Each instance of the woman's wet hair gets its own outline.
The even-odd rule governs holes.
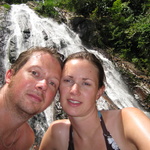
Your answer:
[[[34,53],[38,52],[42,52],[50,54],[52,56],[57,59],[61,66],[61,67],[63,66],[63,62],[61,58],[62,58],[62,55],[58,53],[56,49],[52,48],[44,47],[33,47],[35,48],[31,48],[21,53],[17,59],[15,60],[13,64],[12,64],[10,69],[13,69],[14,73],[14,75],[26,64],[31,57],[32,55],[33,57]]]
[[[98,72],[99,87],[100,89],[103,85],[104,87],[104,82],[106,78],[105,79],[105,75],[103,67],[100,59],[97,58],[94,54],[87,51],[83,51],[75,53],[74,53],[68,56],[65,60],[63,65],[65,66],[66,62],[70,61],[68,60],[77,59],[81,59],[86,60],[90,62],[97,68]]]

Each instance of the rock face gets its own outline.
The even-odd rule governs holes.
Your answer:
[[[125,80],[126,84],[128,85],[131,90],[131,91],[135,97],[135,98],[146,110],[150,111],[150,77],[145,75],[144,73],[139,70],[131,63],[123,60],[117,57],[113,56],[112,56],[105,51],[102,50],[98,48],[95,48],[95,50],[100,51],[108,58],[112,60],[114,63],[117,69],[118,70],[119,70]],[[65,22],[72,30],[79,34],[79,35],[82,40],[83,44],[89,47],[93,44],[94,36],[96,32],[96,28],[93,22],[81,16],[70,15],[66,15],[66,17],[64,13],[60,16],[65,18],[61,20],[70,20],[66,22]],[[58,11],[61,13],[61,10]],[[69,16],[70,18],[67,17]]]
[[[150,94],[150,77],[146,77],[143,73],[136,69],[136,67],[132,64],[128,62],[124,61],[113,56],[111,56],[105,51],[100,50],[100,48],[95,48],[95,50],[100,51],[108,58],[112,60],[116,66],[116,67],[122,74],[124,79],[125,79],[127,86],[128,84],[135,97],[141,104],[146,110],[150,110],[150,104],[146,102]],[[95,27],[93,23],[91,21],[79,16],[75,17],[74,16],[70,14],[68,15],[66,11],[63,11],[63,14],[59,20],[63,21],[68,25],[76,32],[77,32],[82,40],[84,45],[90,46],[91,42],[93,39],[95,31]],[[11,33],[13,31],[10,31],[8,27],[11,25],[8,18],[6,16],[8,10],[2,7],[0,7],[0,85],[2,85],[4,81],[5,70],[4,66],[3,61],[5,57],[5,50],[7,38],[7,35]],[[36,143],[34,144],[39,144],[43,135],[47,128],[46,118],[44,114],[45,113],[42,113],[35,116],[29,120],[29,122],[31,126],[34,130],[37,138],[35,139]],[[11,39],[9,50],[9,58],[10,62],[13,62],[16,58],[16,39],[15,37]],[[55,119],[65,118],[67,117],[62,110],[59,103],[56,102],[55,108],[58,113],[55,117]],[[28,39],[30,36],[30,32],[29,27],[25,24],[25,29],[22,31],[24,35],[24,41],[28,43]],[[105,99],[108,99],[109,103],[113,103],[112,102],[108,97],[107,95],[104,95]],[[127,72],[128,72],[133,75],[133,78],[138,80],[137,81],[133,80],[129,75]],[[44,39],[47,40],[47,35],[43,31]],[[61,44],[64,48],[66,43],[65,44],[62,40]],[[117,107],[112,104],[113,108],[117,109]],[[66,14],[67,18],[64,18]],[[32,5],[32,3],[29,4]]]
[[[8,10],[1,6],[0,7],[0,86],[4,83],[4,79],[5,71],[4,64],[5,52],[4,50],[6,45],[7,35],[8,34],[10,33],[10,29],[9,31],[8,27],[10,24],[7,17],[6,18],[7,14],[6,16]]]
[[[39,145],[41,142],[42,138],[44,134],[48,128],[48,125],[46,117],[44,112],[42,112],[38,114],[33,116],[30,120],[29,118],[28,124],[29,123],[35,134],[35,142],[33,146],[35,145]]]
[[[83,17],[74,17],[70,19],[70,25],[73,31],[74,30],[77,34],[78,32],[79,36],[82,40],[84,45],[89,46],[92,44],[94,39],[93,40],[94,36],[94,32],[96,29],[95,25],[94,24],[91,20],[86,19]]]
[[[118,70],[119,70],[125,80],[126,84],[128,85],[131,90],[131,91],[135,97],[136,100],[148,111],[150,111],[150,76],[147,76],[142,72],[135,67],[135,65],[129,62],[123,60],[117,57],[111,55],[104,51],[99,48],[95,48],[95,50],[100,51],[109,59],[111,59],[114,63],[117,69]],[[80,37],[82,40],[83,44],[89,47],[91,47],[92,43],[93,43],[94,37],[96,30],[96,28],[93,22],[84,18],[84,17],[79,16],[75,17],[75,15],[69,15],[72,17],[62,20],[69,20],[69,22],[67,22],[68,26],[72,29],[77,33],[78,33]]]
[[[143,74],[143,72],[139,71],[134,65],[126,61],[122,60],[117,57],[109,55],[106,51],[103,51],[103,54],[107,57],[113,61],[116,66],[116,68],[122,73],[124,80],[125,78],[126,83],[130,88],[135,97],[141,104],[145,109],[150,110],[150,77]],[[81,16],[75,16],[75,15],[64,10],[57,9],[58,12],[59,10],[60,17],[59,21],[63,21],[65,23],[79,35],[82,40],[83,44],[89,47],[91,46],[92,40],[94,40],[94,34],[96,31],[95,25],[92,21],[88,20]],[[6,45],[7,37],[7,35],[11,32],[8,28],[8,26],[10,26],[9,18],[5,17],[8,15],[6,15],[8,10],[3,7],[0,7],[0,71],[1,69],[0,76],[0,85],[2,85],[4,80],[4,72],[5,74],[4,64],[2,63],[5,56],[4,50]],[[9,59],[11,63],[16,59],[16,41],[15,37],[11,39],[10,44],[11,42],[9,49]],[[24,37],[24,41],[27,42],[29,37],[30,37],[30,31],[28,26],[25,26],[24,31],[23,29]],[[36,4],[29,2],[28,1],[28,6],[29,4],[30,8],[34,8]],[[101,51],[102,52],[99,48],[95,48],[95,50]],[[45,40],[47,40],[47,35],[45,35]],[[62,47],[65,46],[62,42]],[[22,18],[25,19],[27,18]]]
[[[146,76],[144,73],[139,70],[131,63],[120,59],[120,58],[112,56],[112,59],[116,65],[116,66],[122,74],[124,79],[125,79],[126,84],[130,87],[131,90],[134,95],[136,100],[140,102],[139,103],[147,110],[150,111],[150,76]]]

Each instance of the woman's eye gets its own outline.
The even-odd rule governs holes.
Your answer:
[[[75,82],[73,80],[69,79],[64,79],[63,81],[66,83],[73,84]]]
[[[70,82],[72,81],[68,79],[64,79],[64,82]]]
[[[83,85],[91,86],[90,85],[90,84],[86,82],[84,82]]]

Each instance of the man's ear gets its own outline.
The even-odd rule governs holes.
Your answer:
[[[10,69],[6,72],[5,77],[5,79],[6,83],[10,83],[11,79],[13,75],[13,71],[14,70]]]
[[[100,88],[99,89],[97,93],[96,100],[98,100],[102,95],[105,89],[105,86],[103,86]]]

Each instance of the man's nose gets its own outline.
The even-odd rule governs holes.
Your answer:
[[[36,86],[38,89],[45,91],[46,90],[48,85],[47,86],[47,82],[46,79],[43,79],[39,81],[38,82]]]

